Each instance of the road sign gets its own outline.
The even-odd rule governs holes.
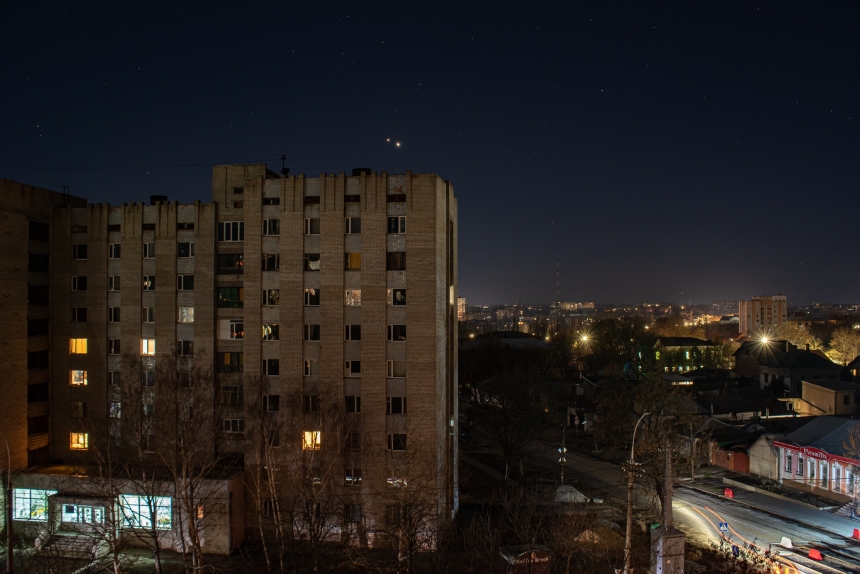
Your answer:
[[[735,557],[738,557],[740,552],[740,550],[738,546],[737,545],[733,545],[732,548],[732,552]]]
[[[719,531],[722,532],[728,532],[728,523],[726,522],[720,522],[719,525]]]
[[[580,420],[578,416],[575,416],[574,420],[574,424],[577,425],[579,425],[580,424]]]

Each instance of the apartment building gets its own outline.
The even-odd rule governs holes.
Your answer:
[[[24,421],[0,422],[17,440],[18,468],[87,460],[98,433],[129,436],[129,413],[142,410],[138,404],[129,405],[129,388],[147,416],[164,396],[190,417],[211,416],[215,428],[197,437],[213,454],[246,474],[276,465],[317,485],[326,471],[334,496],[343,501],[344,520],[373,535],[392,513],[392,501],[408,483],[432,494],[437,519],[449,520],[457,508],[457,354],[457,206],[451,185],[432,174],[393,175],[360,169],[349,175],[291,176],[274,173],[261,164],[214,166],[212,203],[180,204],[156,195],[149,204],[105,205],[57,194],[43,218],[52,228],[45,249],[51,274],[41,277],[49,307],[40,312],[52,322],[39,339],[19,337],[20,352],[3,360],[24,361],[26,345],[33,365],[26,373],[31,382],[4,380],[22,405],[15,416],[27,411],[26,389],[38,379],[45,415],[39,454],[24,462]],[[252,507],[247,492],[243,501],[227,498],[220,507],[226,517],[210,535],[230,538],[210,545],[227,553],[241,541],[236,518]],[[50,507],[49,497],[68,495],[68,476],[53,490],[45,486],[45,468],[32,483],[44,486],[34,496]],[[149,454],[158,451],[158,435],[136,436]],[[38,214],[16,213],[22,234]],[[29,200],[26,189],[18,194],[45,209],[45,199]],[[193,396],[182,390],[198,377]],[[236,481],[219,489],[226,497]],[[4,305],[3,314],[16,312]]]
[[[739,301],[739,332],[748,336],[767,336],[774,337],[778,331],[787,321],[787,301],[785,295],[777,295],[773,296],[755,296],[750,300]]]

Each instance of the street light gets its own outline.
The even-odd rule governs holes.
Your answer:
[[[630,458],[628,464],[628,497],[627,518],[625,544],[625,564],[623,570],[624,574],[631,574],[631,567],[632,532],[634,485],[634,470],[635,466],[634,459],[635,437],[639,425],[644,418],[652,413],[645,412],[638,420],[634,428],[631,444]]]
[[[12,497],[13,493],[12,484],[12,476],[11,453],[5,434],[0,431],[0,434],[6,447],[7,455],[7,466],[6,501],[6,531],[7,545],[6,570],[7,574],[13,574],[14,570],[13,533],[13,510]]]

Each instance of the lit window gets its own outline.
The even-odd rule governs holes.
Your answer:
[[[70,450],[88,450],[88,433],[76,433],[72,432],[70,435]]]
[[[387,301],[388,305],[406,305],[406,289],[387,289]]]
[[[361,252],[348,252],[344,254],[344,270],[361,270]]]
[[[146,356],[155,356],[155,339],[141,339],[141,346],[140,351],[141,355]]]
[[[62,511],[61,516],[61,522],[66,523],[104,524],[104,507],[72,504],[61,504]]]
[[[321,440],[321,431],[305,431],[303,434],[303,450],[320,450]]]
[[[14,504],[14,519],[21,521],[46,522],[48,517],[48,497],[58,492],[54,490],[24,489],[15,488],[13,492]]]
[[[276,323],[271,325],[262,325],[262,340],[267,341],[274,341],[279,340],[279,327]]]
[[[134,495],[120,495],[118,499],[119,507],[122,514],[123,526],[128,527],[151,528],[153,524],[152,516],[155,509],[155,525],[157,529],[172,529],[172,499],[168,497],[150,497]]]
[[[87,371],[85,370],[71,370],[70,373],[70,385],[75,386],[85,386],[88,384]]]
[[[87,354],[87,338],[71,338],[70,341],[70,354]]]
[[[194,307],[178,307],[178,323],[194,323]]]
[[[279,289],[263,289],[262,292],[262,299],[261,304],[264,306],[274,306],[279,305]]]
[[[347,289],[345,292],[345,306],[361,306],[361,289]]]
[[[361,486],[362,478],[362,473],[360,468],[345,468],[345,486]]]

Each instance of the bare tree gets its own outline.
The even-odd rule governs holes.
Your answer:
[[[778,329],[777,336],[786,340],[800,348],[804,348],[808,345],[811,350],[819,350],[823,349],[823,344],[820,338],[813,334],[804,325],[794,322],[786,322]]]
[[[830,345],[833,351],[833,359],[840,362],[844,365],[856,358],[860,353],[860,332],[845,327],[841,327],[833,331],[831,338]]]

